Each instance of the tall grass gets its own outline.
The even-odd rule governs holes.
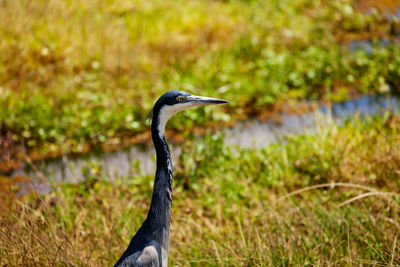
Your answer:
[[[316,136],[294,136],[281,143],[262,150],[252,150],[224,147],[222,138],[212,134],[206,136],[202,143],[186,143],[175,173],[170,260],[171,266],[361,266],[395,266],[400,264],[399,225],[400,203],[398,182],[399,176],[399,117],[390,115],[380,119],[371,119],[348,122],[343,126],[323,125]],[[117,259],[144,218],[148,207],[151,194],[152,176],[127,177],[111,182],[93,173],[88,175],[86,182],[75,185],[67,184],[55,186],[52,193],[42,196],[32,195],[8,207],[8,215],[0,218],[0,261],[2,265],[109,266]],[[317,188],[307,187],[328,182],[332,186]],[[382,192],[377,194],[353,199],[367,192]],[[286,195],[297,189],[304,189],[296,194]]]

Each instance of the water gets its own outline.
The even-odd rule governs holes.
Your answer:
[[[378,47],[386,47],[391,44],[391,43],[390,39],[385,38],[381,38],[372,42],[371,40],[367,39],[361,39],[353,40],[350,42],[345,44],[349,49],[354,51],[359,50],[365,51],[368,54],[372,54],[373,50]],[[397,22],[400,18],[400,7],[394,9],[389,12],[386,9],[385,15],[386,19],[392,22]],[[399,33],[395,34],[396,38],[400,37]],[[398,40],[394,41],[398,43]]]
[[[225,136],[225,145],[238,145],[245,148],[263,148],[282,139],[287,134],[312,134],[316,132],[316,115],[322,115],[323,119],[332,119],[339,123],[357,113],[362,116],[379,114],[388,109],[398,111],[400,106],[399,99],[388,95],[375,95],[373,96],[363,96],[358,99],[337,103],[331,107],[325,106],[320,107],[317,112],[298,115],[283,113],[280,118],[280,122],[263,122],[255,119],[236,123],[234,127],[222,129]],[[84,181],[85,174],[96,172],[111,179],[118,177],[128,177],[136,174],[145,175],[153,175],[155,170],[155,154],[154,147],[132,146],[115,152],[93,153],[79,157],[67,156],[35,163],[35,171],[27,165],[22,169],[14,171],[11,176],[22,175],[31,177],[34,185],[39,192],[45,193],[49,191],[48,178],[57,183],[66,182],[76,183]],[[174,163],[180,152],[180,147],[171,144],[171,152]]]
[[[400,100],[395,97],[387,95],[375,95],[369,96],[365,95],[357,99],[343,102],[335,103],[332,107],[332,116],[337,117],[347,118],[351,116],[356,113],[360,113],[361,116],[372,115],[381,113],[386,110],[399,111],[399,106]],[[323,114],[328,114],[330,111],[329,107],[324,106],[319,109]]]
[[[369,40],[354,40],[350,42],[347,44],[346,45],[349,49],[355,51],[360,50],[364,51],[368,54],[372,54],[375,47],[385,47],[389,45],[391,43],[386,39],[379,39],[375,44],[373,43]]]
[[[336,103],[332,107],[326,106],[321,106],[316,113],[307,113],[299,115],[282,114],[280,123],[274,122],[264,123],[256,120],[252,120],[238,123],[234,128],[225,130],[226,135],[225,139],[226,145],[237,144],[243,147],[252,147],[261,148],[278,141],[288,134],[312,134],[316,132],[316,115],[319,114],[323,117],[334,119],[338,124],[347,118],[349,118],[358,113],[362,116],[378,114],[386,110],[399,111],[400,99],[386,95],[374,95],[372,96],[363,96],[358,99]]]

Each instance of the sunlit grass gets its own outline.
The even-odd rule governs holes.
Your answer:
[[[191,110],[171,121],[170,127],[179,130],[216,121],[228,121],[232,117],[247,117],[246,109],[265,110],[288,100],[341,100],[363,93],[380,93],[400,89],[400,48],[396,39],[400,30],[398,18],[389,19],[375,10],[363,15],[351,1],[274,0],[270,1],[160,1],[112,1],[0,0],[0,117],[1,141],[7,140],[14,156],[36,150],[37,154],[87,151],[105,143],[119,146],[125,139],[145,130],[144,119],[156,98],[166,90],[181,89],[197,94],[225,98],[231,102],[226,109],[205,109]],[[400,199],[400,153],[399,116],[387,113],[381,118],[354,119],[339,127],[322,121],[315,136],[293,136],[262,150],[223,147],[223,137],[208,133],[201,142],[188,141],[182,144],[182,153],[176,165],[169,264],[173,266],[318,266],[400,265]],[[88,170],[85,183],[55,185],[51,194],[40,196],[33,194],[17,199],[17,188],[8,180],[0,181],[2,187],[8,187],[7,195],[0,195],[0,266],[111,266],[121,254],[144,219],[150,201],[153,176],[139,176],[120,178],[113,182]],[[371,50],[349,49],[347,43],[355,39],[368,39],[372,45]]]
[[[171,266],[219,266],[336,265],[340,266],[363,265],[400,265],[398,236],[400,232],[399,169],[400,154],[399,117],[388,113],[383,118],[352,120],[341,126],[323,123],[315,136],[292,136],[282,143],[260,150],[223,147],[223,138],[214,134],[207,135],[201,142],[186,142],[175,172],[170,259]],[[153,176],[126,177],[113,182],[98,176],[96,172],[87,176],[86,182],[77,185],[65,184],[56,186],[52,193],[40,197],[33,195],[9,207],[9,215],[1,218],[0,230],[0,257],[2,265],[47,265],[108,266],[114,263],[144,219],[150,201]],[[346,203],[350,199],[368,192],[377,193]],[[332,185],[313,189],[310,186],[324,183]],[[288,197],[284,196],[297,189],[305,189]]]
[[[237,116],[243,116],[244,107],[262,110],[290,99],[314,99],[341,100],[349,98],[352,94],[386,92],[390,85],[395,92],[399,87],[399,46],[394,40],[399,27],[398,20],[386,20],[385,15],[377,12],[365,14],[358,12],[350,1],[312,1],[308,0],[284,1],[124,1],[61,1],[51,0],[17,1],[1,0],[0,5],[0,94],[0,126],[13,135],[19,153],[35,150],[41,154],[85,151],[103,144],[120,144],[124,137],[130,137],[145,130],[144,119],[157,97],[167,90],[182,89],[197,94],[226,98],[230,101],[229,113],[224,110],[189,110],[191,120],[178,119],[169,126],[179,129]],[[355,38],[369,38],[374,47],[371,51],[347,49],[346,42]],[[389,43],[385,46],[380,45],[379,38],[385,38]]]

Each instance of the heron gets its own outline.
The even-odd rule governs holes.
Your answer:
[[[174,90],[165,93],[158,99],[148,117],[152,116],[151,131],[152,138],[156,153],[156,170],[152,197],[150,207],[145,220],[137,232],[132,238],[126,250],[115,264],[114,267],[154,267],[163,267],[168,266],[168,259],[170,232],[172,197],[173,176],[172,161],[169,148],[164,133],[167,121],[175,114],[180,111],[197,106],[227,103],[227,101],[210,97],[196,96],[184,91]]]

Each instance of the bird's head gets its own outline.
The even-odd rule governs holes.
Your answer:
[[[173,90],[174,91],[169,91],[164,94],[158,99],[148,117],[153,116],[153,125],[156,121],[159,134],[164,134],[165,125],[170,118],[175,114],[180,111],[191,108],[196,106],[228,103],[228,101],[223,100],[215,98],[199,96],[193,95],[185,91]]]

